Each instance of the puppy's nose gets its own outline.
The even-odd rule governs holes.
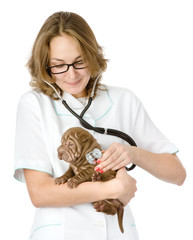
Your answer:
[[[58,146],[57,152],[58,150],[58,157],[61,161],[62,160],[62,156],[64,152],[62,144],[59,148]]]
[[[58,150],[58,158],[61,160],[65,157],[67,156],[66,149],[62,144],[59,148],[58,146],[57,152]]]
[[[58,157],[61,161],[62,159],[62,155],[59,151],[58,156]]]

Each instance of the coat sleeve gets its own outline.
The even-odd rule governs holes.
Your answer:
[[[17,114],[16,126],[15,139],[15,143],[14,166],[14,177],[20,181],[25,182],[25,178],[24,176],[23,169],[31,169],[48,173],[52,176],[52,166],[50,162],[49,157],[44,139],[42,132],[42,127],[41,108],[41,104],[37,97],[35,93],[29,92],[21,97],[20,101],[18,105]]]
[[[136,141],[138,146],[149,151],[156,153],[169,153],[173,154],[178,152],[178,148],[161,132],[153,122],[149,116],[146,110],[140,100],[136,97],[135,98],[133,106],[132,129],[133,135]]]

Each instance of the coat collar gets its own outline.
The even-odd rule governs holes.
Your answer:
[[[91,117],[95,120],[97,120],[101,118],[106,115],[111,108],[113,104],[112,100],[109,93],[108,89],[104,91],[100,90],[99,89],[98,94],[85,114],[85,118],[87,116]],[[63,95],[63,98],[72,109],[78,114],[80,114],[84,108],[85,106],[77,99],[70,94],[69,94],[65,92]],[[72,114],[65,108],[60,100],[56,101],[54,101],[54,105],[56,114],[62,116],[72,116]]]

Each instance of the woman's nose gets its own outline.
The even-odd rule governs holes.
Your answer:
[[[67,73],[67,77],[71,79],[75,78],[77,73],[77,71],[73,66],[69,66],[69,68],[67,72],[65,73]]]

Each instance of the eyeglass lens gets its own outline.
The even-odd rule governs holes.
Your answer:
[[[86,68],[86,64],[82,61],[77,61],[79,62],[75,62],[71,64],[63,64],[50,67],[51,73],[56,74],[67,72],[70,66],[72,66],[76,69],[81,69]]]

